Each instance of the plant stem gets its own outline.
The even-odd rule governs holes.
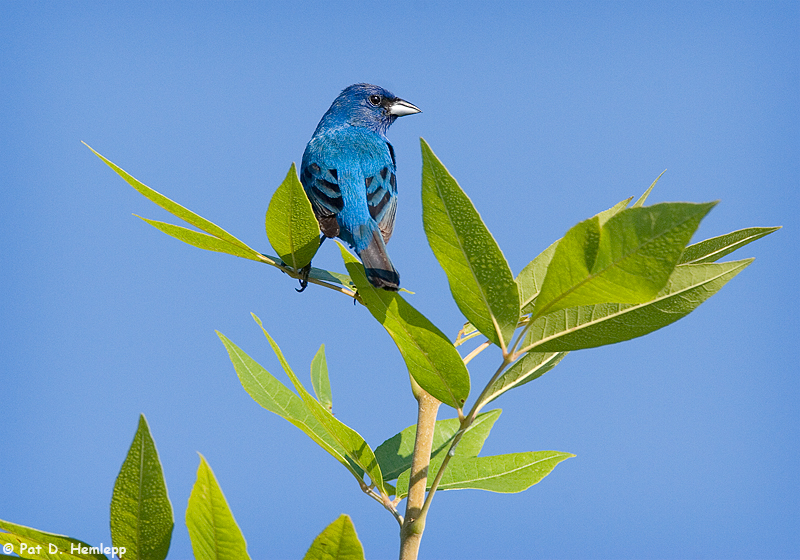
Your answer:
[[[292,278],[300,280],[304,277],[300,270],[296,270],[279,260],[275,260],[267,255],[260,254],[260,262],[277,268]],[[309,284],[314,284],[337,291],[355,299],[361,303],[360,299],[356,292],[342,285],[313,278],[305,278]]]
[[[361,488],[365,494],[379,503],[392,514],[402,529],[403,520],[403,516],[399,514],[396,508],[396,504],[391,501],[388,496],[380,494],[368,486],[362,481]]]
[[[425,501],[425,494],[427,482],[427,476],[438,409],[442,403],[420,388],[416,387],[414,393],[418,401],[418,417],[407,499],[406,512],[401,530],[400,560],[417,560],[419,548],[425,524],[425,518],[422,514],[422,508]]]
[[[471,360],[481,352],[493,344],[487,340],[476,348],[469,354],[463,359],[464,365],[468,364]]]

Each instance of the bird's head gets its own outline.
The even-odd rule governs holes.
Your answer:
[[[379,133],[384,134],[397,117],[422,112],[419,108],[378,86],[363,83],[352,85],[343,90],[333,103],[323,119],[328,121],[329,125],[340,125],[345,124],[364,127]]]

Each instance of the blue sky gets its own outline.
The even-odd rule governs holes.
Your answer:
[[[751,226],[783,225],[784,229],[737,252],[733,258],[756,257],[756,262],[686,319],[640,340],[571,354],[554,371],[493,403],[504,410],[483,452],[487,454],[550,449],[575,453],[538,486],[516,496],[457,490],[436,495],[421,549],[425,558],[797,558],[800,554],[800,430],[798,365],[798,178],[800,174],[800,6],[797,2],[441,3],[130,3],[4,2],[0,19],[0,182],[3,186],[0,311],[0,480],[0,518],[97,543],[109,543],[108,508],[114,481],[143,412],[157,442],[177,520],[169,559],[190,558],[191,550],[183,518],[201,451],[215,471],[255,558],[300,559],[316,534],[343,512],[352,516],[369,559],[397,557],[396,521],[359,491],[349,474],[294,427],[262,409],[244,392],[214,331],[220,330],[278,376],[281,369],[249,313],[257,313],[301,374],[322,342],[326,345],[336,416],[355,428],[374,446],[415,421],[414,403],[398,349],[365,309],[322,288],[296,294],[294,281],[259,263],[201,251],[170,239],[131,215],[167,220],[169,216],[127,186],[79,142],[84,141],[147,184],[222,226],[262,252],[271,253],[262,227],[269,197],[302,152],[322,114],[341,89],[354,82],[378,83],[424,110],[397,122],[389,133],[398,158],[399,211],[389,251],[415,306],[453,338],[463,322],[422,231],[419,137],[424,137],[472,199],[515,273],[573,224],[643,190],[666,168],[651,200],[720,201],[696,235],[700,239]],[[496,353],[472,361],[473,387],[492,375]],[[324,245],[314,265],[344,271],[335,245]]]

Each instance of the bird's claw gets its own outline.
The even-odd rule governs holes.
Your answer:
[[[299,278],[300,288],[296,288],[297,293],[302,293],[306,289],[308,285],[308,278],[310,273],[311,267],[310,263],[301,269],[301,278]]]

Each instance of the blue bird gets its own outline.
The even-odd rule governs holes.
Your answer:
[[[324,238],[338,237],[353,247],[361,259],[368,279],[373,286],[395,291],[399,289],[399,275],[388,257],[385,244],[389,241],[393,231],[397,201],[396,166],[394,149],[386,137],[387,130],[397,117],[421,112],[419,108],[378,86],[367,84],[355,84],[344,89],[321,119],[303,154],[300,178],[305,191],[311,203]]]

